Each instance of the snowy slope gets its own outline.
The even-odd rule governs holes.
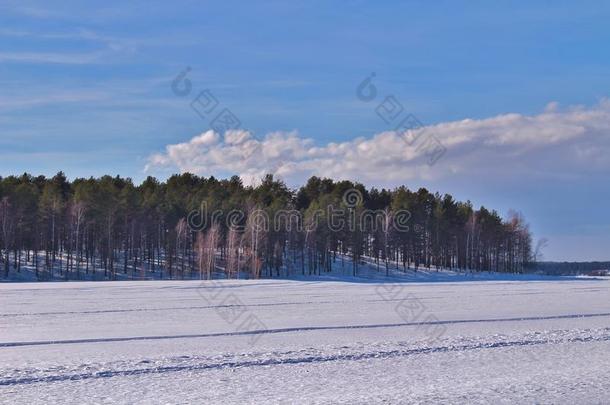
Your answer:
[[[370,281],[275,280],[40,283],[0,284],[0,401],[4,403],[341,403],[490,403],[608,403],[610,389],[610,280],[486,281],[386,284]]]
[[[332,263],[330,271],[317,274],[318,270],[310,270],[298,257],[294,263],[291,257],[287,257],[279,270],[279,276],[275,271],[272,278],[293,279],[310,279],[314,276],[324,280],[351,281],[377,281],[381,282],[396,281],[421,282],[446,282],[496,280],[514,281],[553,280],[568,279],[568,277],[555,275],[551,276],[545,275],[538,271],[523,274],[501,273],[482,271],[439,269],[420,267],[417,270],[412,262],[406,269],[401,263],[389,261],[387,270],[384,262],[368,257],[361,257],[355,275],[352,266],[352,258],[347,255],[337,254],[335,259]],[[22,265],[18,271],[12,265],[7,277],[0,271],[0,282],[30,282],[41,281],[46,282],[55,281],[59,282],[72,281],[139,281],[163,279],[200,279],[200,274],[194,271],[182,274],[175,269],[171,276],[167,269],[160,271],[157,267],[154,272],[141,267],[135,268],[131,266],[124,269],[121,263],[115,263],[116,271],[113,280],[110,271],[105,274],[101,267],[101,263],[97,263],[95,271],[86,271],[84,264],[80,265],[78,271],[74,269],[69,272],[64,271],[67,267],[66,257],[57,259],[53,272],[40,269],[38,276],[32,263]],[[219,260],[212,278],[217,279],[224,279],[225,275],[220,253],[216,254]],[[241,272],[239,279],[249,278],[248,272]],[[43,262],[45,257],[41,256],[39,262]],[[269,278],[265,272],[262,278]]]

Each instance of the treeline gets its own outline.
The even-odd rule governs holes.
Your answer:
[[[200,177],[190,174],[174,175],[163,183],[149,176],[140,186],[125,178],[108,176],[70,181],[61,172],[51,178],[29,175],[0,177],[0,262],[4,279],[27,266],[41,280],[54,278],[77,279],[155,278],[270,277],[303,274],[322,274],[342,265],[346,272],[356,275],[364,261],[374,262],[380,272],[443,268],[476,271],[522,272],[532,257],[531,235],[522,217],[514,212],[504,221],[498,214],[483,207],[475,210],[470,202],[457,202],[449,195],[433,194],[422,188],[416,191],[401,187],[392,190],[366,189],[362,184],[312,177],[301,189],[293,190],[269,175],[257,187],[245,187],[237,176],[224,180]],[[261,226],[261,218],[272,223]]]
[[[540,272],[549,275],[584,275],[601,276],[610,275],[610,262],[604,262],[594,261],[592,262],[540,262],[536,263],[532,270]]]

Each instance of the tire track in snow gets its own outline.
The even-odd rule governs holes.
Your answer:
[[[442,321],[393,323],[375,324],[353,325],[323,326],[310,326],[255,330],[249,331],[223,332],[199,334],[166,335],[152,336],[119,337],[58,340],[15,342],[0,342],[0,348],[69,344],[104,343],[129,341],[201,338],[235,336],[242,336],[266,334],[335,330],[364,329],[369,329],[432,325],[482,323],[532,321],[582,318],[605,317],[610,316],[610,313],[598,313],[596,314],[577,314],[546,316],[479,319],[448,320]]]
[[[416,355],[455,352],[514,347],[535,346],[554,344],[600,342],[610,341],[609,328],[605,328],[602,335],[591,335],[571,337],[557,340],[537,339],[512,340],[455,345],[372,351],[360,353],[336,354],[326,354],[320,353],[297,357],[277,358],[282,353],[267,353],[267,355],[275,355],[275,358],[271,357],[248,360],[240,360],[211,363],[206,363],[162,366],[136,369],[118,370],[104,370],[89,372],[28,377],[6,378],[0,380],[0,386],[8,386],[69,381],[76,381],[115,377],[126,377],[153,374],[159,374],[188,371],[200,371],[233,368],[239,368],[284,365],[314,364],[341,361],[356,361],[372,359],[387,359],[405,357]]]

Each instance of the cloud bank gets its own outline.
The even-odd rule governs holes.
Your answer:
[[[272,132],[260,138],[245,130],[231,130],[222,135],[210,130],[194,137],[188,142],[168,145],[164,152],[149,157],[145,172],[172,171],[189,172],[205,176],[237,174],[248,184],[256,183],[265,173],[273,173],[294,186],[312,175],[355,180],[368,184],[391,186],[410,182],[449,179],[454,176],[474,176],[498,179],[509,177],[572,179],[610,168],[610,100],[604,99],[592,107],[578,106],[560,109],[557,103],[550,103],[542,113],[530,116],[513,113],[500,115],[485,119],[471,119],[442,123],[405,132],[388,131],[339,143],[332,142],[322,145],[295,132]],[[432,166],[430,163],[430,152],[422,145],[429,139],[438,140],[446,150]]]

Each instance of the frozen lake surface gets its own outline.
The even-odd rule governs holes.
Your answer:
[[[372,281],[227,280],[223,281],[146,281],[0,284],[0,401],[4,403],[398,403],[606,403],[610,397],[610,279],[529,281],[517,280],[382,284]]]

